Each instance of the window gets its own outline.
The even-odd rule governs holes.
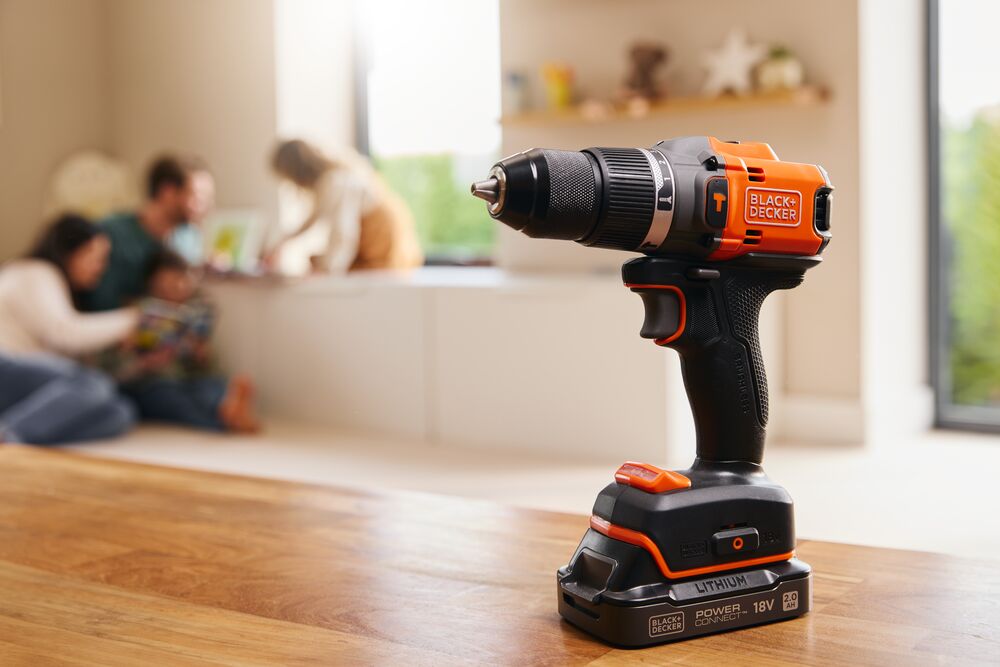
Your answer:
[[[486,173],[499,156],[500,139],[499,0],[422,0],[368,0],[359,4],[364,45],[359,85],[363,108],[359,114],[359,145],[366,148],[385,180],[410,204],[429,263],[479,263],[489,258],[493,250],[495,227],[481,202],[469,196],[469,184]]]
[[[1000,66],[1000,42],[995,35],[995,26],[1000,24],[1000,4],[992,0],[930,0],[928,17],[930,161],[932,340],[932,372],[937,398],[937,417],[939,425],[1000,430],[1000,79],[995,75]]]

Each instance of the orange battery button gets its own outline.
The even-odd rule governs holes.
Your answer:
[[[674,471],[664,470],[649,464],[629,461],[625,463],[616,471],[615,476],[616,481],[649,493],[657,493],[690,488],[692,482],[688,478]]]

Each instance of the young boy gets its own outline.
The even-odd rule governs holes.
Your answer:
[[[169,356],[173,362],[158,369],[157,375],[182,378],[204,375],[210,371],[209,342],[214,327],[215,315],[213,306],[199,295],[196,279],[186,261],[173,251],[163,248],[152,257],[147,267],[146,287],[147,296],[139,300],[140,322],[135,339],[135,348],[141,358],[144,353]]]
[[[146,275],[146,296],[135,303],[141,315],[138,328],[129,343],[104,353],[99,364],[118,380],[123,392],[135,401],[143,418],[180,423],[201,428],[245,433],[256,432],[259,427],[254,408],[255,389],[251,380],[243,375],[227,380],[212,374],[208,345],[215,322],[215,308],[200,295],[196,278],[186,261],[173,251],[161,247],[149,260]]]

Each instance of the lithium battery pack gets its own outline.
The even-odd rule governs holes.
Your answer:
[[[697,462],[689,471],[666,471],[647,464],[628,462],[617,471],[614,482],[599,494],[589,528],[568,565],[557,573],[559,612],[567,621],[606,642],[623,647],[640,647],[793,618],[807,613],[812,606],[811,572],[809,566],[795,557],[791,499],[783,488],[773,483],[753,464]]]
[[[811,605],[811,574],[808,565],[796,559],[769,566],[672,583],[658,583],[625,591],[594,588],[592,584],[602,585],[600,572],[612,572],[615,566],[608,558],[585,549],[574,562],[573,569],[563,568],[558,572],[559,612],[570,623],[610,644],[626,647],[640,647],[793,618],[809,612]]]

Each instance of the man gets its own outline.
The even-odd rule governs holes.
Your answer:
[[[196,228],[210,211],[214,203],[214,179],[203,162],[193,157],[162,156],[153,162],[147,174],[146,193],[147,199],[138,211],[115,214],[102,221],[102,225],[113,245],[106,273],[98,287],[83,299],[82,308],[91,311],[102,311],[118,308],[143,295],[148,263],[163,245],[170,245],[195,266],[201,263],[200,234]]]
[[[204,255],[203,236],[201,226],[207,216],[215,207],[215,184],[214,177],[203,162],[193,163],[197,168],[188,172],[188,186],[191,192],[191,197],[188,202],[186,223],[176,227],[168,240],[167,245],[185,259],[190,266],[199,267],[204,263]]]

